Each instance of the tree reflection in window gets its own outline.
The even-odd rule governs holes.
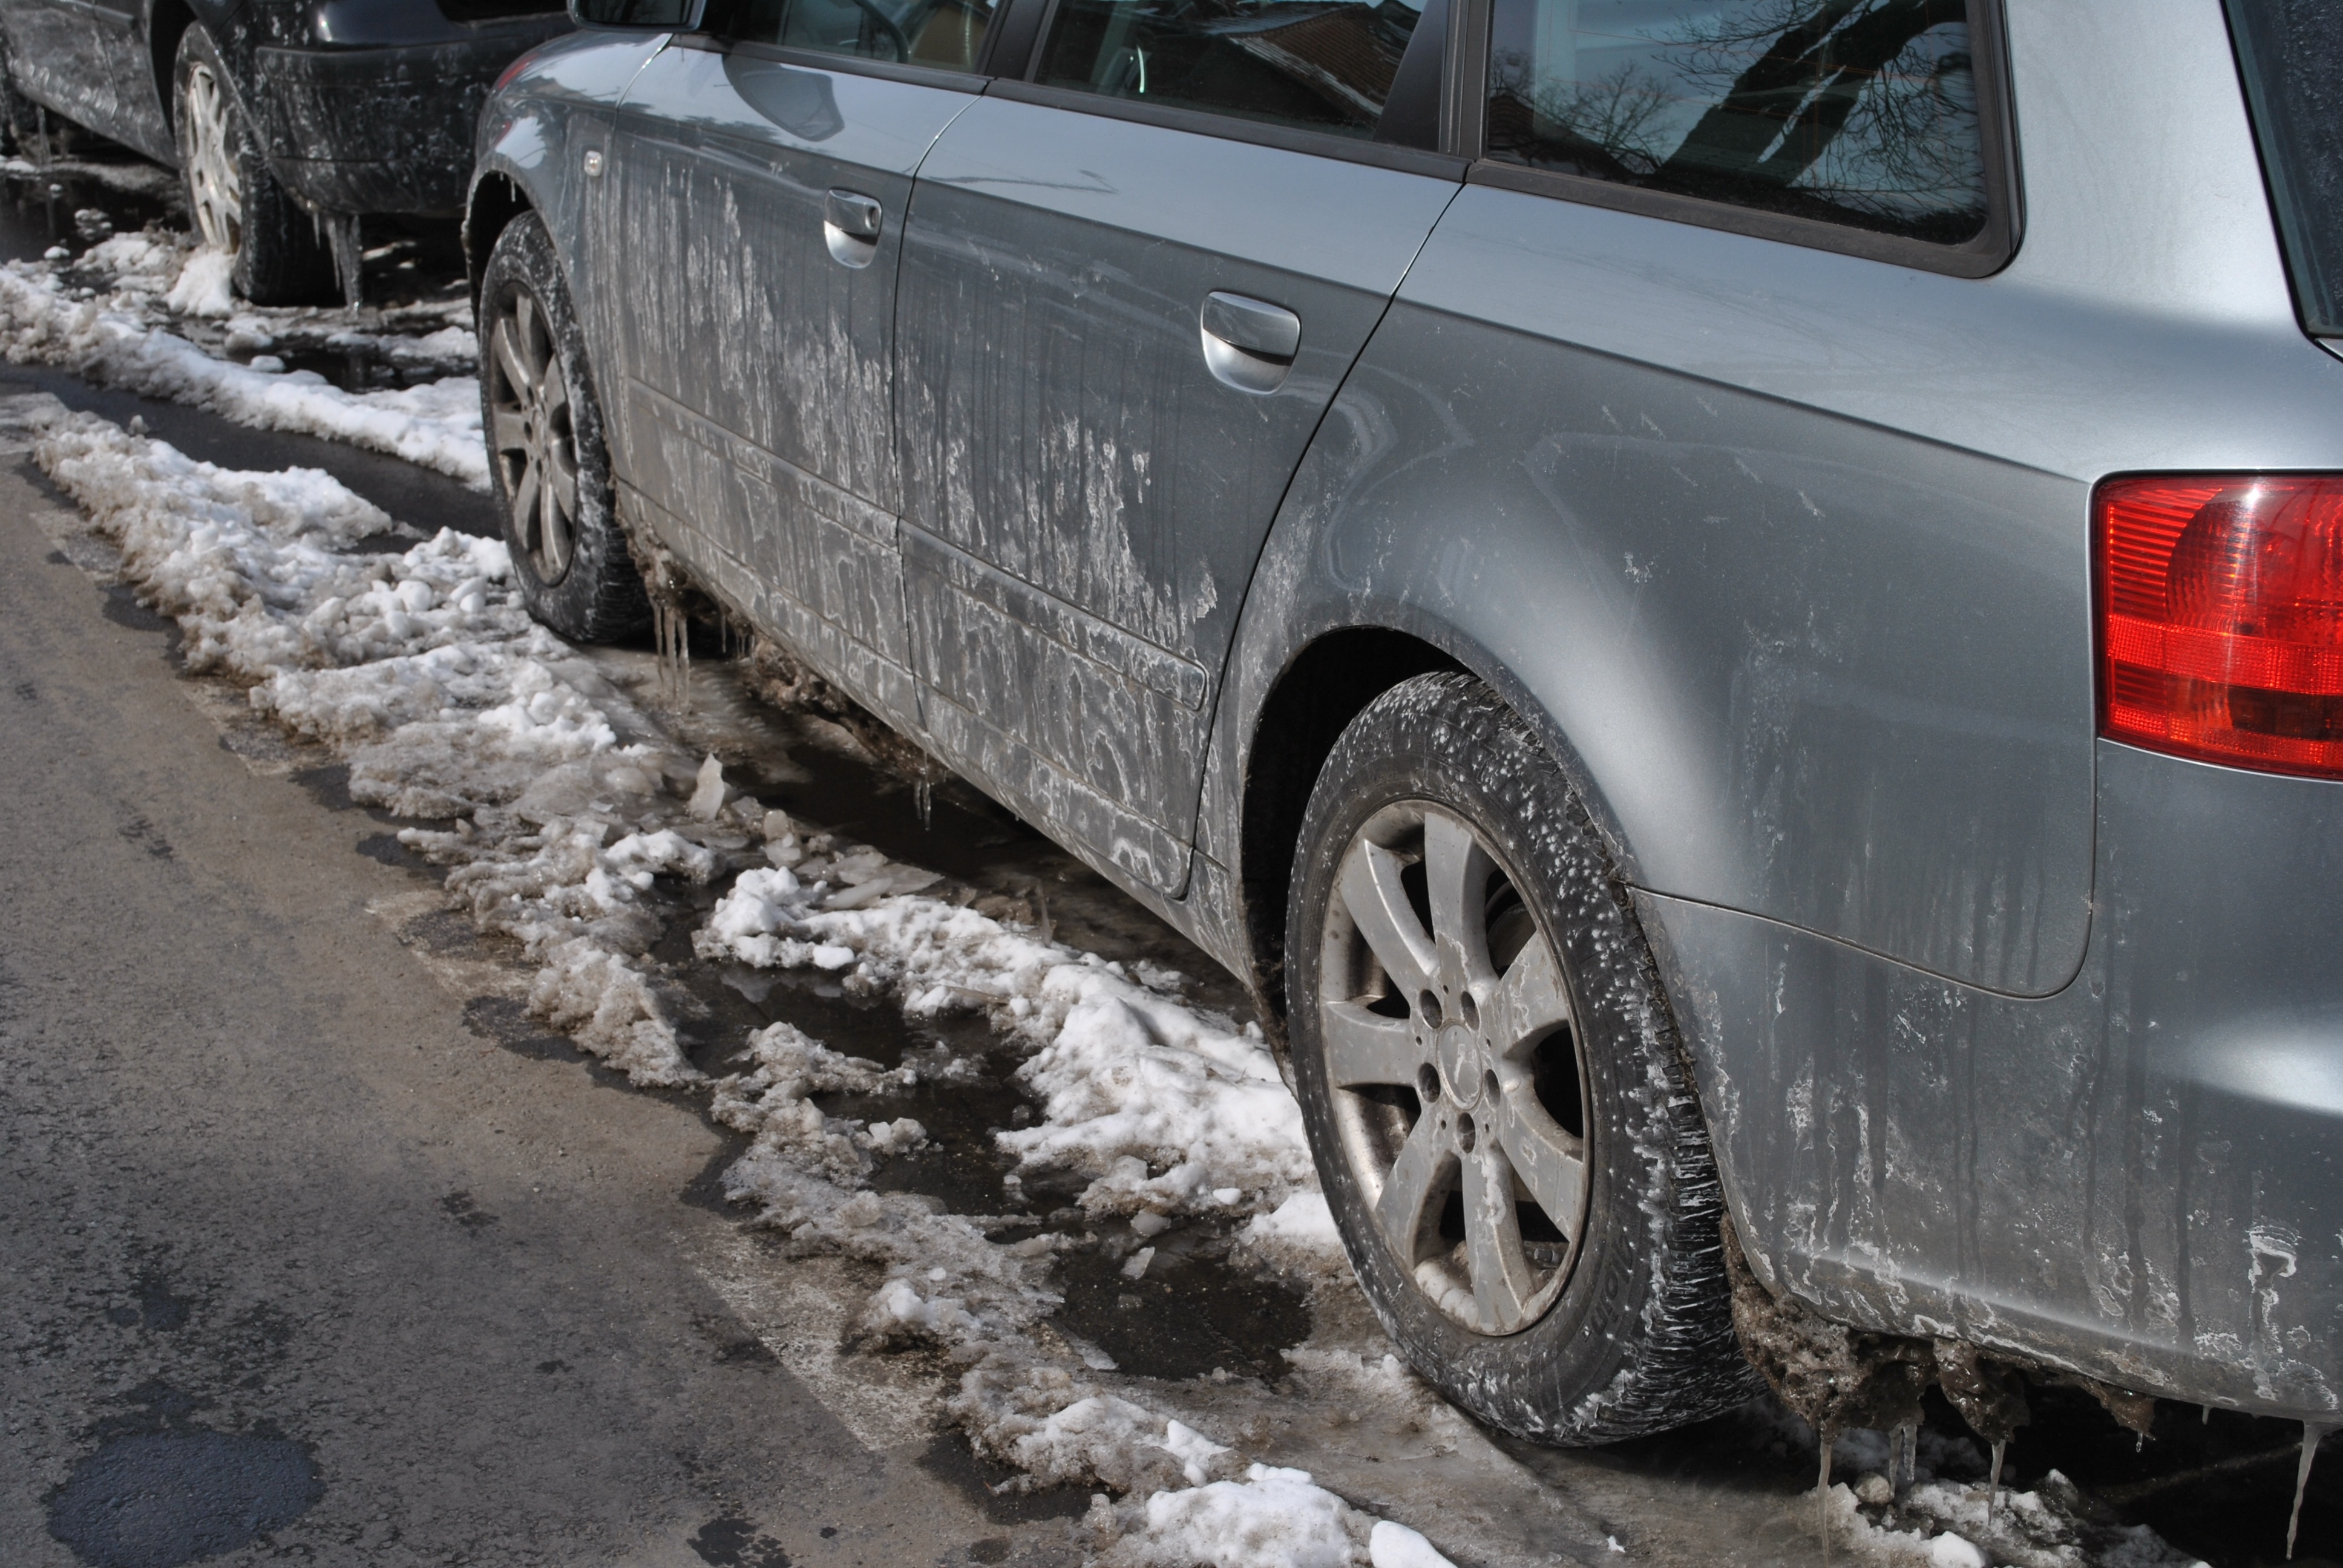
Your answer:
[[[1986,221],[1983,156],[1966,0],[1498,0],[1491,68],[1489,156],[1612,181],[1951,244],[1976,237]]]

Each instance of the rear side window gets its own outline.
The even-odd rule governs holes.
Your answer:
[[[2343,8],[2328,0],[2230,0],[2229,15],[2278,224],[2285,245],[2301,315],[2309,332],[2321,336],[2343,336]]]
[[[994,9],[990,0],[735,0],[718,15],[719,1],[710,5],[710,30],[739,41],[770,44],[819,53],[955,70],[972,70]]]
[[[1988,224],[1985,146],[1967,0],[1495,0],[1485,148],[1489,158],[1614,183],[1953,246],[1977,238]]]
[[[1444,4],[1432,0],[1434,21],[1423,26],[1424,0],[1059,0],[1036,77],[1041,85],[1362,138],[1377,138],[1404,65],[1409,79],[1426,75],[1434,102]],[[1380,139],[1413,142],[1413,133]]]

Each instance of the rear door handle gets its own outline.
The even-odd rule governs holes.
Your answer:
[[[1275,392],[1287,377],[1299,349],[1302,325],[1296,314],[1274,305],[1232,293],[1215,291],[1208,295],[1200,312],[1201,342],[1207,365],[1215,378],[1238,390],[1254,394]]]
[[[833,188],[827,193],[824,206],[824,237],[830,256],[841,265],[856,268],[866,266],[874,259],[883,223],[883,208],[876,199],[856,192]]]

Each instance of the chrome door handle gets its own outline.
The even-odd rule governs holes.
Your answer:
[[[875,256],[883,222],[883,210],[878,200],[853,191],[834,188],[826,193],[823,227],[826,245],[833,259],[845,266],[857,268],[869,266]]]
[[[1272,394],[1282,385],[1298,353],[1302,326],[1296,314],[1279,307],[1232,293],[1215,291],[1208,295],[1200,312],[1201,340],[1205,361],[1214,377],[1235,389],[1254,394]]]

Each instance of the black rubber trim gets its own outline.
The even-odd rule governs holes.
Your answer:
[[[714,38],[702,47],[809,68],[895,81],[974,95],[981,91],[984,78],[973,72],[885,61],[757,42]]]
[[[1024,79],[1032,68],[1044,22],[1051,8],[1051,0],[1003,0],[988,34],[978,65],[979,75]]]
[[[996,77],[984,88],[987,95],[1263,146],[1451,180],[1462,180],[1468,170],[1464,160],[1444,154],[1253,121],[1203,111],[1133,102],[1076,90]]]
[[[1971,240],[1952,246],[1828,222],[1481,157],[1471,165],[1466,183],[1547,196],[1961,277],[1980,278],[1998,274],[2015,256],[2022,233],[2022,197],[2001,0],[1969,0],[1988,212],[1983,231]],[[1479,100],[1485,106],[1485,66]]]

